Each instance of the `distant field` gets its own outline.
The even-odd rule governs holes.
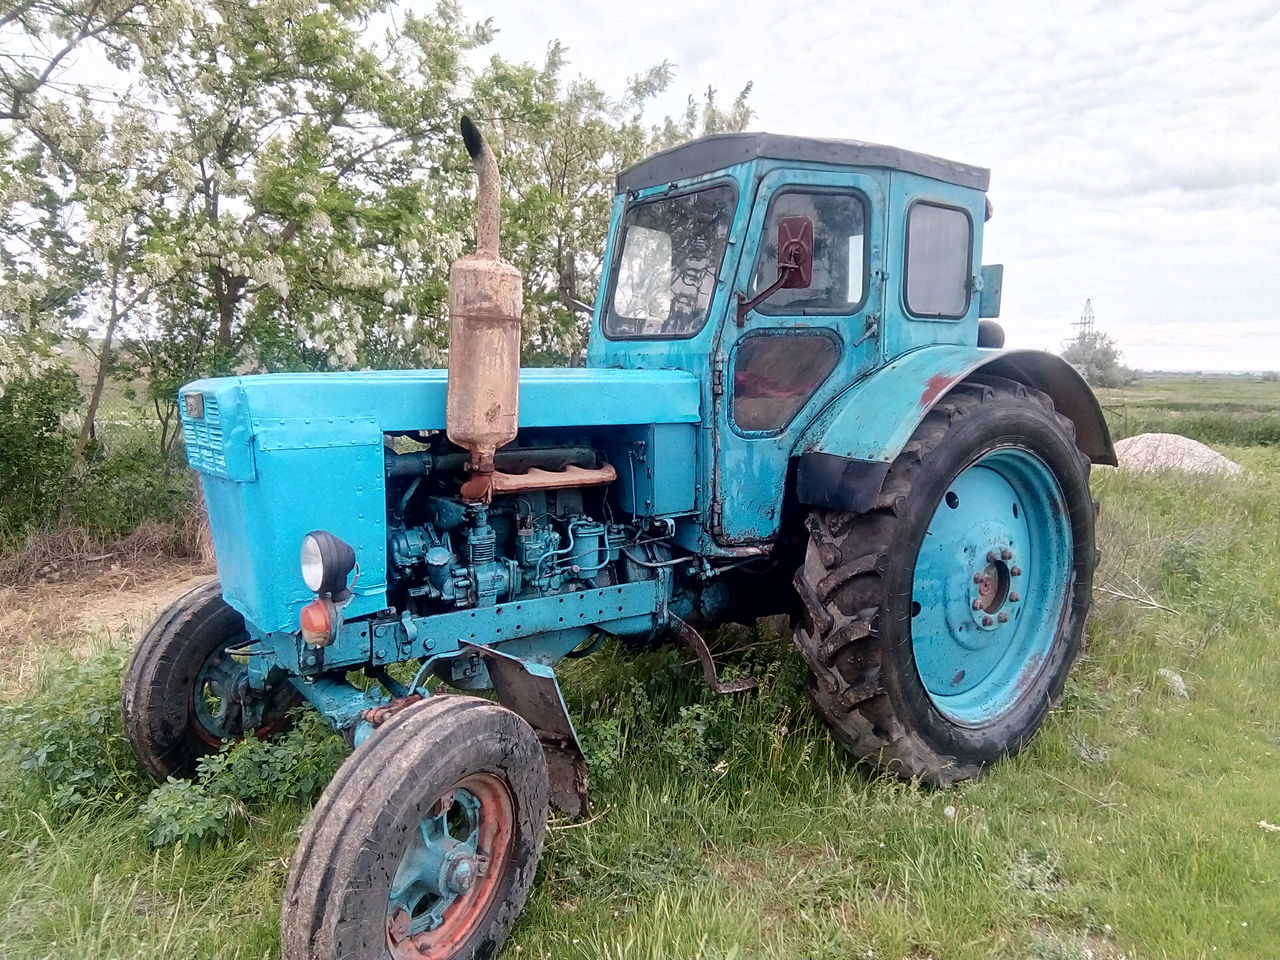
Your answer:
[[[1149,432],[1179,433],[1208,444],[1263,445],[1280,445],[1280,381],[1226,378],[1187,378],[1144,379],[1128,388],[1098,391],[1116,439]]]

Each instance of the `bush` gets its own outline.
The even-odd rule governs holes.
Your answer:
[[[0,555],[15,553],[33,532],[75,527],[99,542],[111,542],[127,536],[148,520],[171,520],[193,501],[193,485],[188,471],[164,459],[155,431],[147,426],[120,431],[109,443],[90,442],[80,463],[75,462],[76,431],[67,426],[67,418],[82,402],[75,374],[63,365],[49,365],[0,379]]]
[[[13,795],[5,800],[30,805],[33,800],[46,803],[55,815],[67,816],[87,803],[116,804],[124,796],[142,794],[147,782],[130,749],[124,734],[120,708],[120,680],[125,664],[125,653],[111,650],[83,663],[59,661],[45,683],[25,699],[0,705],[0,725],[7,733],[0,741],[0,769],[17,775],[5,777],[3,783]]]
[[[294,714],[294,728],[272,740],[249,739],[231,744],[201,760],[195,780],[173,779],[155,788],[142,807],[148,838],[155,847],[179,842],[191,844],[230,836],[236,824],[250,817],[250,807],[284,799],[312,802],[324,790],[348,752],[342,740],[333,734],[319,715],[304,707]]]
[[[141,811],[148,828],[147,835],[153,846],[166,846],[176,843],[191,845],[210,839],[228,836],[236,819],[243,820],[244,808],[230,797],[211,793],[198,783],[188,780],[170,778],[168,782],[153,790],[142,806]]]
[[[162,456],[154,437],[145,430],[117,442],[110,451],[98,444],[91,447],[77,482],[66,494],[65,519],[106,542],[127,536],[147,520],[173,519],[193,497],[193,486],[189,472],[184,469],[173,469]]]
[[[1081,331],[1077,338],[1069,343],[1061,355],[1063,359],[1074,366],[1093,387],[1117,388],[1135,382],[1141,375],[1121,363],[1121,353],[1112,337],[1100,331],[1086,329]]]
[[[316,713],[304,708],[296,712],[293,729],[272,740],[251,739],[230,745],[202,760],[195,780],[172,779],[156,787],[135,760],[124,733],[120,707],[121,679],[126,660],[126,652],[115,648],[84,663],[55,657],[38,688],[17,702],[0,703],[0,725],[8,732],[0,741],[0,806],[42,809],[57,822],[65,822],[85,807],[126,807],[139,812],[148,838],[153,845],[190,844],[230,836],[250,815],[254,805],[265,807],[282,800],[311,802],[322,792],[347,754],[347,748]]]
[[[0,550],[9,548],[24,537],[28,530],[51,522],[57,515],[64,483],[71,462],[75,436],[63,426],[63,418],[80,400],[74,373],[65,367],[51,366],[34,372],[25,373],[0,384]]]
[[[600,799],[612,799],[634,773],[636,764],[667,763],[687,776],[745,766],[763,758],[770,769],[779,745],[792,729],[814,724],[813,712],[800,688],[805,674],[803,664],[780,644],[776,649],[758,648],[721,671],[727,679],[752,673],[759,680],[758,690],[734,696],[719,696],[708,689],[691,673],[683,651],[669,648],[635,659],[618,656],[627,676],[610,678],[613,657],[600,655],[602,663],[583,665],[590,686],[600,683],[606,687],[586,704],[572,704],[589,770],[593,793]]]

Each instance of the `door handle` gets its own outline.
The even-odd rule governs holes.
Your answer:
[[[879,323],[879,317],[875,314],[869,314],[866,318],[864,326],[864,331],[861,337],[853,343],[851,348],[856,348],[878,333]]]

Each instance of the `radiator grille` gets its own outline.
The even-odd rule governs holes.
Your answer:
[[[183,409],[182,422],[189,464],[195,469],[226,476],[227,468],[224,452],[222,430],[217,398],[213,393],[206,393],[203,399],[203,418],[190,418]]]

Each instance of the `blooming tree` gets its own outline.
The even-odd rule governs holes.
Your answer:
[[[643,108],[672,78],[666,63],[639,77],[616,99],[585,79],[566,81],[557,45],[539,66],[511,64],[495,57],[472,69],[492,27],[467,23],[452,1],[422,15],[401,11],[385,0],[21,0],[0,23],[0,336],[23,345],[0,353],[30,357],[76,338],[98,357],[78,451],[84,451],[105,382],[117,371],[145,381],[167,447],[172,443],[176,387],[198,375],[243,370],[440,364],[447,341],[444,319],[447,266],[468,244],[473,228],[472,172],[456,131],[459,114],[468,111],[491,130],[506,182],[504,250],[527,274],[526,350],[534,362],[571,362],[580,355],[584,329],[578,307],[594,296],[615,173],[652,148],[708,129],[739,128],[749,116],[744,90],[729,111],[692,99],[687,116],[654,129],[642,123]]]

